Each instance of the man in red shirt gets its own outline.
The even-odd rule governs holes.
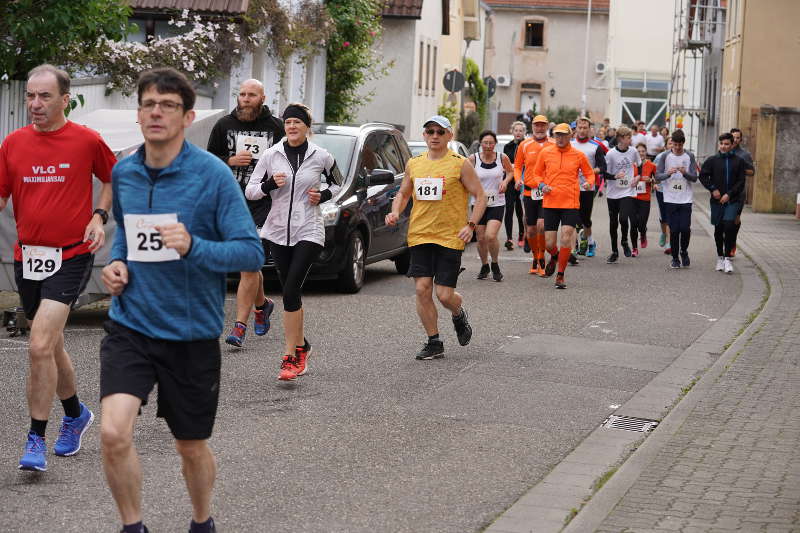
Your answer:
[[[67,73],[50,65],[40,65],[29,72],[26,91],[27,108],[32,124],[11,133],[0,146],[0,210],[6,207],[9,197],[13,197],[18,240],[15,250],[15,279],[26,317],[32,321],[29,349],[28,403],[31,421],[25,452],[19,464],[19,469],[45,471],[47,466],[45,432],[53,397],[57,393],[65,412],[59,436],[54,446],[54,454],[69,457],[79,452],[82,436],[93,421],[94,415],[77,397],[75,374],[70,358],[65,350],[63,332],[70,309],[84,288],[92,272],[93,255],[105,242],[104,226],[111,203],[111,170],[117,159],[96,132],[67,120],[64,113],[69,101],[70,79]],[[102,181],[100,198],[94,211],[92,203],[92,174]]]

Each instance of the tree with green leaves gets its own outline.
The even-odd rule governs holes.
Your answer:
[[[83,0],[79,2],[66,2],[62,0],[14,0],[0,2],[0,79],[25,80],[29,70],[43,62],[75,68],[83,67],[81,55],[75,56],[75,50],[91,50],[101,36],[120,41],[124,38],[128,30],[131,9],[124,0]]]

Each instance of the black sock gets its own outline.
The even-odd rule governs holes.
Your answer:
[[[77,394],[76,394],[71,397],[60,401],[61,402],[67,417],[74,418],[80,417],[81,411],[81,406]]]
[[[266,297],[262,305],[259,306],[255,306],[255,309],[261,311],[263,311],[265,308],[269,299],[267,298]]]
[[[304,344],[302,345],[297,345],[298,348],[306,348],[308,347],[308,343],[307,339],[304,338]]]
[[[238,321],[236,321],[235,324],[235,326],[238,325],[245,329],[247,328],[247,325],[245,323]]]
[[[437,334],[433,335],[428,337],[428,341],[429,343],[434,342],[439,342],[440,340],[438,332]]]
[[[189,533],[211,533],[214,529],[214,525],[213,518],[209,517],[209,519],[202,523],[198,523],[192,520],[190,524],[190,529]]]
[[[49,422],[46,420],[38,420],[31,418],[31,422],[30,431],[38,435],[44,439],[47,423]]]
[[[138,522],[133,524],[123,525],[122,533],[147,533],[147,528],[143,525],[142,520]]]

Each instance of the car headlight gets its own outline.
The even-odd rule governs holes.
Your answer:
[[[321,206],[321,212],[323,220],[325,226],[332,226],[336,224],[338,220],[339,212],[339,206],[335,204],[331,203],[327,203]]]

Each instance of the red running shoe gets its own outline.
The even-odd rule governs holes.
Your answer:
[[[312,347],[308,341],[304,338],[304,346],[296,346],[295,357],[296,374],[299,376],[306,374],[308,367],[308,360],[312,352]]]
[[[294,381],[298,376],[298,370],[296,363],[297,355],[284,355],[281,365],[278,380],[283,381]]]
[[[648,245],[648,241],[646,237],[642,237],[641,240],[641,248],[645,249]]]

